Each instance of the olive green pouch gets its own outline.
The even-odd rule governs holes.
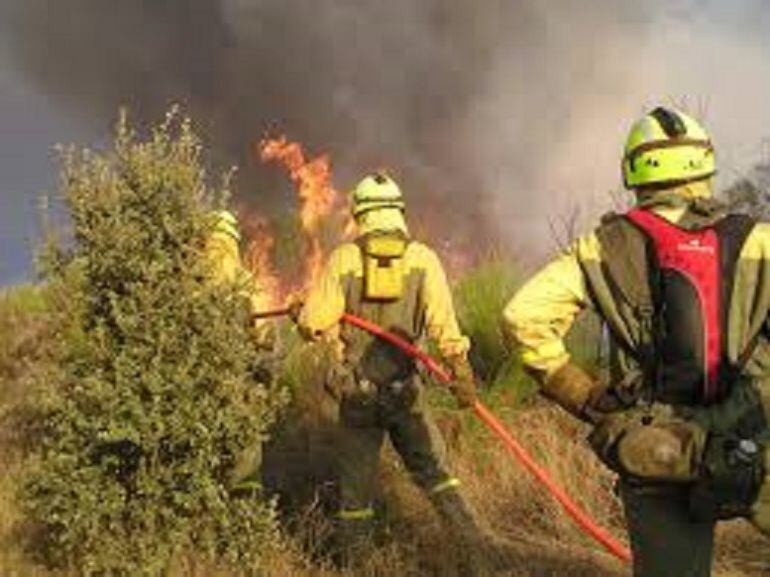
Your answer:
[[[371,300],[396,300],[402,297],[404,290],[405,273],[403,257],[408,243],[407,239],[399,235],[373,235],[366,238],[363,246],[364,268],[364,298]]]
[[[670,407],[656,404],[649,407],[642,407],[608,415],[594,430],[588,440],[599,457],[612,469],[621,474],[648,481],[679,482],[689,482],[695,479],[706,440],[706,432],[699,426],[674,416]]]
[[[636,427],[628,431],[618,443],[617,456],[623,470],[636,478],[670,482],[690,482],[697,478],[699,461],[703,453],[707,433],[695,424],[676,419],[671,419]]]

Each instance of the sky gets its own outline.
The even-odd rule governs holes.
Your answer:
[[[79,139],[93,139],[98,135],[84,133],[50,102],[48,98],[21,80],[4,59],[0,59],[0,285],[17,283],[33,277],[32,263],[35,243],[39,235],[39,210],[42,195],[55,189],[56,178],[53,166],[54,154],[53,146],[62,138]]]
[[[66,0],[0,0],[0,286],[32,278],[32,250],[37,234],[40,193],[56,191],[55,143],[97,146],[106,141],[120,105],[142,126],[157,120],[172,102],[180,102],[196,121],[215,163],[240,165],[236,186],[239,199],[273,215],[293,207],[293,194],[279,172],[258,165],[253,146],[266,131],[280,131],[332,156],[338,188],[348,189],[365,171],[384,166],[394,171],[407,194],[413,220],[431,221],[435,241],[465,248],[491,239],[522,254],[546,254],[554,249],[552,223],[578,212],[583,227],[611,205],[610,192],[619,188],[619,154],[633,119],[657,104],[679,105],[702,118],[716,144],[722,184],[740,175],[763,157],[770,130],[770,0],[595,0],[587,4],[566,0],[389,0],[195,0]]]

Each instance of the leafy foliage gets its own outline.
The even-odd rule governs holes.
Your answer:
[[[81,575],[162,575],[178,552],[194,549],[210,558],[255,569],[263,552],[276,541],[273,506],[258,494],[238,499],[227,489],[238,453],[260,440],[280,404],[282,394],[252,380],[250,369],[256,357],[248,333],[248,309],[241,287],[212,283],[210,265],[200,252],[214,225],[210,210],[226,201],[229,174],[217,188],[209,187],[202,167],[201,146],[189,123],[173,112],[143,141],[120,119],[113,149],[103,154],[66,148],[62,153],[62,193],[71,214],[74,236],[68,245],[52,242],[43,258],[55,336],[55,366],[42,384],[41,398],[35,401],[43,432],[22,492],[28,515],[41,528],[36,550],[50,566],[74,568]]]

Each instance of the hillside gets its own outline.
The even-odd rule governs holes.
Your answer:
[[[449,446],[453,467],[464,480],[466,492],[495,538],[506,570],[500,575],[528,575],[536,577],[551,575],[625,575],[625,569],[584,537],[549,499],[470,416],[456,413],[440,390],[432,395]],[[49,572],[34,563],[24,552],[24,543],[34,542],[34,528],[24,524],[16,496],[18,475],[24,462],[25,444],[35,433],[25,428],[25,401],[38,374],[45,369],[47,332],[45,296],[40,289],[21,287],[4,291],[0,300],[0,462],[5,473],[0,484],[0,575],[18,577],[64,577],[61,573]],[[590,455],[582,439],[586,432],[565,416],[535,400],[513,409],[515,388],[509,381],[488,398],[515,434],[574,496],[616,535],[623,535],[619,505],[612,492],[613,480]],[[386,451],[382,464],[390,521],[384,544],[365,574],[384,577],[408,575],[454,575],[451,551],[445,545],[439,523],[418,491],[411,485],[392,451]],[[274,551],[266,563],[265,576],[342,576],[318,559],[313,549],[328,528],[312,508],[304,513],[299,531],[285,532],[283,547]],[[767,574],[770,545],[743,522],[725,524],[719,531],[717,577],[757,577]],[[183,555],[170,574],[175,577],[235,577],[238,572],[208,567],[193,555]],[[307,436],[320,421],[304,420]],[[523,378],[514,370],[508,378]]]

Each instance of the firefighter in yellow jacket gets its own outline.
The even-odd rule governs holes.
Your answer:
[[[250,311],[254,314],[270,309],[271,303],[270,295],[260,285],[255,276],[243,266],[240,250],[241,237],[237,219],[233,213],[227,210],[220,210],[213,214],[214,225],[204,247],[204,257],[210,264],[213,282],[237,284],[243,288],[244,296],[248,299]],[[274,338],[274,326],[271,321],[255,319],[251,328],[255,344],[258,348],[271,349]]]
[[[329,338],[336,343],[340,361],[328,387],[339,402],[341,436],[338,450],[341,502],[338,518],[340,543],[345,561],[353,561],[372,535],[379,457],[384,438],[387,434],[414,481],[424,490],[451,532],[463,544],[473,543],[479,533],[474,520],[458,490],[459,481],[446,470],[442,442],[428,412],[414,361],[396,348],[361,330],[339,323],[345,311],[375,322],[413,343],[418,341],[427,333],[457,377],[451,389],[461,407],[471,406],[475,398],[475,386],[467,355],[469,342],[458,326],[445,273],[434,251],[410,238],[404,216],[404,203],[400,188],[388,175],[377,173],[364,178],[353,192],[353,211],[359,235],[355,241],[343,244],[333,252],[317,285],[310,290],[298,320],[301,331],[311,339]]]
[[[238,286],[247,300],[252,314],[268,310],[271,304],[270,297],[254,276],[243,265],[240,252],[241,237],[236,217],[230,211],[222,210],[212,214],[213,226],[203,248],[203,257],[208,261],[211,275],[211,279],[214,283],[231,284]],[[259,486],[259,474],[262,458],[262,447],[260,442],[244,449],[236,458],[231,477],[231,488],[234,492],[245,495],[251,495]],[[257,351],[264,353],[272,351],[275,338],[275,327],[271,321],[255,319],[251,323],[250,332],[255,348],[255,359],[258,358]],[[260,362],[254,364],[253,369],[256,378],[269,382],[272,378],[270,369]]]
[[[589,440],[599,457],[618,473],[633,553],[635,577],[707,577],[711,571],[715,521],[740,516],[752,518],[760,527],[769,528],[770,484],[762,482],[767,469],[763,457],[770,411],[770,225],[755,222],[747,216],[732,214],[712,198],[712,177],[715,172],[714,150],[706,131],[692,118],[677,110],[657,108],[639,120],[630,132],[623,160],[624,184],[636,193],[636,207],[624,215],[608,215],[594,232],[578,240],[526,283],[504,310],[504,324],[517,343],[524,363],[540,381],[542,393],[576,416],[595,425]],[[571,362],[564,340],[577,315],[591,307],[605,322],[611,346],[611,373],[608,382],[600,383]]]

